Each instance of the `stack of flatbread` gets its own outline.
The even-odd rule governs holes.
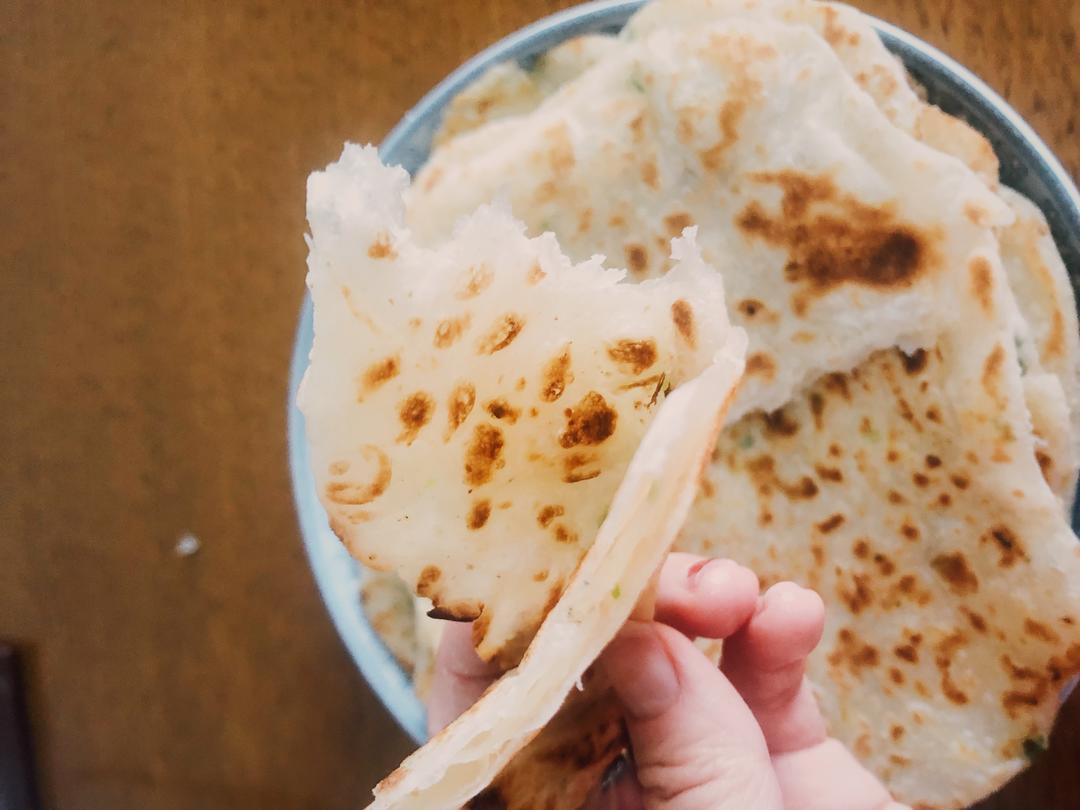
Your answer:
[[[309,192],[317,344],[302,398],[330,520],[360,560],[394,573],[368,581],[369,609],[410,629],[398,656],[422,676],[435,636],[407,609],[375,610],[401,579],[439,616],[473,620],[479,654],[513,668],[482,701],[377,791],[383,806],[458,806],[502,771],[487,791],[508,807],[527,807],[542,782],[559,807],[576,808],[584,795],[581,763],[610,760],[619,723],[601,683],[573,696],[586,729],[565,710],[522,752],[642,593],[672,534],[677,549],[739,559],[769,583],[788,578],[818,589],[827,604],[827,630],[809,671],[831,730],[904,802],[919,808],[960,808],[994,790],[1044,747],[1065,685],[1080,669],[1080,546],[1068,523],[1080,454],[1080,343],[1072,288],[1041,213],[998,181],[995,155],[981,135],[923,101],[861,13],[844,6],[800,0],[655,0],[616,37],[590,36],[555,48],[533,71],[500,65],[454,100],[432,155],[413,183],[366,169],[367,186],[340,167],[313,177]],[[676,483],[645,521],[624,518],[649,469],[694,484],[698,456],[711,452],[688,518]],[[558,765],[548,755],[562,737],[596,740],[594,756]],[[559,399],[546,402],[544,383],[565,352],[568,379]],[[597,253],[629,268],[625,280],[601,269]],[[745,374],[730,397],[742,350],[740,330],[746,330]],[[724,428],[714,444],[708,426],[722,411]],[[512,334],[505,353],[484,351]],[[672,413],[696,408],[701,423]]]

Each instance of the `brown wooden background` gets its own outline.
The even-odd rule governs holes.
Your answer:
[[[394,765],[410,746],[352,668],[324,612],[302,554],[287,478],[285,446],[286,368],[304,276],[304,184],[307,173],[336,157],[345,139],[376,141],[427,89],[470,54],[519,26],[569,3],[558,0],[155,2],[112,0],[5,0],[0,6],[0,258],[0,637],[15,642],[29,656],[30,703],[47,808],[345,808],[358,806],[373,782]],[[1080,71],[1076,67],[1080,4],[1072,0],[1017,2],[882,0],[861,5],[937,44],[982,75],[1028,117],[1076,176],[1080,168]],[[1080,701],[1073,699],[1045,759],[988,808],[1075,807],[1080,788]],[[181,559],[173,548],[186,531],[203,541],[200,553]]]

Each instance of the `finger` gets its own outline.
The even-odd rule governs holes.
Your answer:
[[[860,765],[848,749],[834,739],[829,739],[809,748],[773,757],[773,766],[784,797],[786,810],[909,810],[906,806],[895,802],[877,779]]]
[[[478,700],[484,691],[499,675],[497,667],[480,659],[473,646],[471,624],[448,622],[443,632],[436,657],[434,674],[429,695],[427,717],[429,734],[435,734],[447,725]]]
[[[656,620],[673,627],[691,637],[725,638],[733,633],[752,616],[757,603],[759,588],[758,579],[751,570],[727,559],[710,559],[683,553],[671,553],[661,571],[656,607]]]
[[[645,807],[651,810],[731,810],[751,807],[761,810],[782,810],[781,798],[764,739],[748,707],[724,675],[709,662],[685,635],[661,623],[628,622],[600,659],[623,706]]]
[[[798,750],[821,743],[826,737],[825,723],[811,690],[804,677],[807,657],[820,641],[824,625],[824,604],[816,593],[790,582],[782,582],[772,587],[761,597],[757,612],[741,629],[725,641],[721,667],[752,711],[773,754]]]

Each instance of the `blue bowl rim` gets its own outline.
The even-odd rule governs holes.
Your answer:
[[[424,707],[415,694],[409,677],[399,666],[368,623],[359,602],[360,568],[330,531],[311,476],[303,415],[296,406],[296,395],[305,370],[312,337],[312,305],[309,293],[304,294],[290,366],[287,411],[289,459],[294,497],[304,545],[319,591],[343,644],[373,691],[402,728],[418,743],[427,738]],[[889,23],[869,17],[888,48],[919,78],[926,74],[947,82],[953,94],[975,99],[987,118],[973,123],[979,130],[1003,129],[1010,144],[1027,152],[1018,159],[1039,177],[1035,187],[1017,183],[1047,214],[1055,238],[1066,257],[1076,286],[1080,248],[1080,193],[1059,161],[1024,119],[981,79],[941,51]],[[401,119],[379,146],[383,160],[415,172],[425,156],[445,104],[492,65],[511,60],[525,62],[576,34],[618,30],[646,0],[596,0],[547,16],[503,38],[465,62],[419,100]],[[1080,502],[1072,520],[1074,528],[1080,525]]]

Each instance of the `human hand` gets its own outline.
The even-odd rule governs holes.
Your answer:
[[[778,583],[761,596],[755,573],[729,560],[710,560],[674,552],[662,567],[654,622],[628,622],[599,658],[625,711],[636,767],[590,799],[589,810],[729,810],[904,810],[840,742],[827,737],[824,721],[804,675],[806,658],[821,639],[825,609],[818,594],[789,582]],[[498,674],[474,654],[469,625],[448,625],[438,652],[429,706],[429,728],[435,733],[474,702]],[[718,670],[691,642],[692,637],[724,639],[722,664]]]

